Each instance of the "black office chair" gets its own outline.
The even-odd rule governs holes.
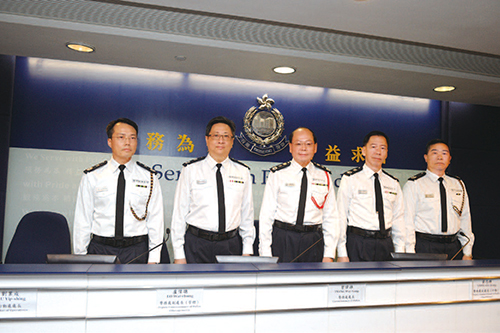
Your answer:
[[[45,263],[47,254],[71,254],[71,243],[69,230],[67,221],[65,217],[58,213],[41,211],[27,213],[19,223],[8,249],[5,259],[5,263]]]

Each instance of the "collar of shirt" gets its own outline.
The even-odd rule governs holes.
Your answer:
[[[210,168],[211,169],[215,170],[216,169],[216,165],[220,162],[215,161],[210,155],[209,153],[205,159],[208,164]],[[227,163],[229,163],[229,157],[228,157],[223,161],[221,162],[222,166],[221,170],[222,169],[227,167]]]
[[[302,168],[303,168],[300,164],[293,159],[292,159],[290,168],[291,166],[295,172],[296,171],[297,174],[302,172]],[[312,165],[312,163],[310,161],[306,167],[306,168],[309,174],[311,172],[310,168]]]
[[[375,172],[365,164],[363,166],[363,172],[367,178],[373,179],[375,177],[373,177],[375,173],[379,174],[379,180],[381,177],[382,173],[382,169],[381,169],[377,172]]]
[[[119,172],[119,168],[120,164],[112,158],[111,157],[110,164],[110,165],[113,171],[113,173],[118,172]],[[134,165],[132,159],[124,165],[127,167],[125,168],[124,172],[132,172],[132,169]]]
[[[441,177],[432,172],[428,170],[426,170],[426,173],[428,177],[429,177],[432,182],[439,183],[438,179]],[[446,175],[443,175],[442,178],[443,178],[445,183],[446,183]]]

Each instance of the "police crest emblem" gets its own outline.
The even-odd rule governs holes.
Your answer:
[[[275,154],[285,148],[288,144],[285,136],[283,136],[284,128],[284,120],[283,116],[278,109],[272,107],[274,100],[270,98],[265,94],[262,98],[256,97],[260,105],[259,107],[252,106],[246,113],[244,119],[244,132],[240,132],[240,136],[236,136],[237,140],[243,147],[251,152],[260,156],[266,156]]]

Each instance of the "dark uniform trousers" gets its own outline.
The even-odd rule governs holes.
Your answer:
[[[88,247],[88,254],[97,254],[112,255],[116,255],[122,264],[126,263],[148,251],[148,241],[144,241],[139,243],[124,247],[116,247],[99,243],[92,239]],[[148,255],[147,253],[133,262],[135,264],[144,263],[148,263]]]
[[[367,237],[348,231],[347,234],[347,241],[346,246],[350,262],[369,261],[392,261],[391,252],[394,252],[394,245],[391,237],[383,238]]]
[[[184,246],[185,256],[187,263],[216,263],[216,255],[242,255],[242,239],[239,234],[231,238],[224,240],[209,240],[194,235],[188,231],[185,234],[185,242]]]
[[[285,230],[274,225],[272,235],[272,243],[271,247],[273,256],[280,258],[277,262],[322,262],[324,251],[324,244],[321,227],[318,231],[304,232],[299,232],[291,230]]]
[[[449,260],[455,256],[459,252],[461,248],[461,243],[457,238],[455,241],[448,243],[432,241],[420,237],[417,233],[416,238],[415,253],[431,253],[446,254],[448,255],[447,259]],[[455,258],[454,260],[461,260],[463,256],[463,252],[460,252]]]

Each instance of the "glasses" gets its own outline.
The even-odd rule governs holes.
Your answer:
[[[111,137],[115,139],[118,141],[123,142],[127,140],[128,140],[132,141],[130,142],[137,141],[137,137],[135,136],[118,135],[114,135],[116,136]]]
[[[234,137],[231,135],[223,134],[225,135],[217,134],[210,134],[208,135],[212,140],[217,141],[219,141],[221,139],[224,141],[228,141]]]

